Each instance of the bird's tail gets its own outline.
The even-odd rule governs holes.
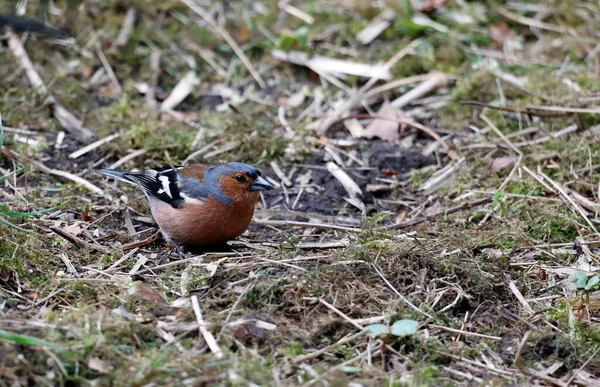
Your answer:
[[[137,184],[137,182],[129,177],[129,172],[117,170],[103,169],[94,169],[93,171],[115,179],[118,180],[132,184]]]

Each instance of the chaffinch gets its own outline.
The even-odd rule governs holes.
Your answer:
[[[273,186],[261,176],[261,172],[256,168],[247,164],[234,162],[220,165],[195,164],[182,167],[166,167],[139,172],[132,172],[102,169],[95,172],[129,183],[137,184],[148,198],[152,215],[165,237],[174,245],[178,252],[183,253],[177,244],[194,245],[210,245],[222,243],[235,238],[246,230],[251,220],[260,191],[272,190]]]

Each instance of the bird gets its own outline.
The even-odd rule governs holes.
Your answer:
[[[96,172],[123,182],[137,185],[143,191],[149,202],[151,213],[163,235],[175,248],[180,256],[186,256],[179,244],[197,246],[217,245],[236,238],[246,230],[252,218],[260,192],[272,190],[274,186],[264,178],[256,167],[241,162],[231,162],[217,165],[201,164],[192,164],[178,167],[166,166],[141,172],[133,172],[110,169],[95,169]]]

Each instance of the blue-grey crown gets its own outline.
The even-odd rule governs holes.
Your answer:
[[[215,167],[217,169],[221,169],[221,174],[226,173],[232,173],[238,171],[242,172],[251,177],[255,178],[261,175],[260,171],[255,167],[244,163],[237,162],[233,162],[225,164]]]

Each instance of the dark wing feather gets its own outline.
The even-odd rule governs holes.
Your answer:
[[[98,172],[111,177],[137,184],[146,194],[169,204],[175,208],[180,208],[185,200],[181,195],[181,191],[179,185],[179,181],[178,168],[168,167],[164,167],[159,169],[154,169],[139,173],[135,172],[128,172],[112,170],[99,170]]]

